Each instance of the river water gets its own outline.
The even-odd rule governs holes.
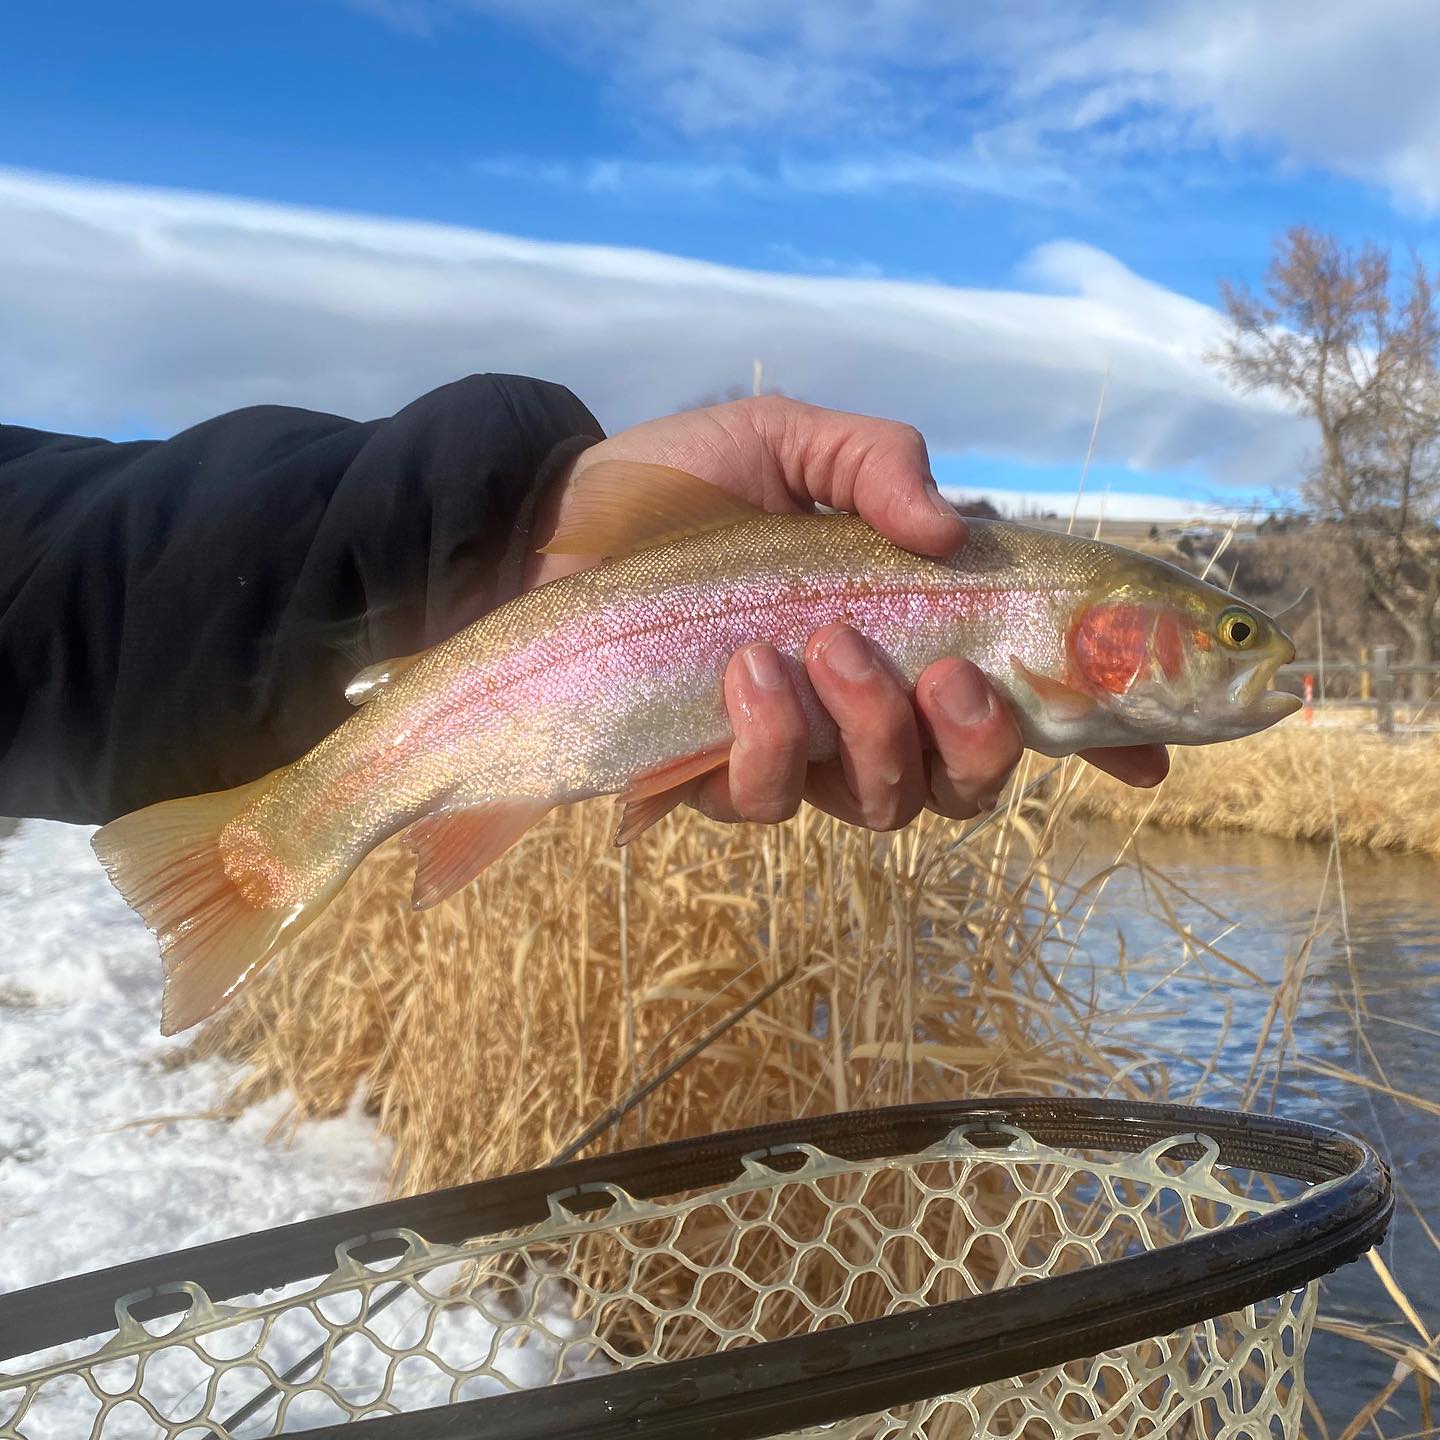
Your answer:
[[[1265,1111],[1332,1126],[1370,1141],[1391,1165],[1397,1188],[1397,1218],[1381,1253],[1432,1335],[1440,1326],[1440,1251],[1424,1231],[1440,1234],[1440,1118],[1336,1072],[1440,1103],[1440,860],[1345,850],[1337,863],[1329,848],[1240,834],[1145,831],[1132,844],[1129,829],[1097,822],[1077,828],[1058,848],[1078,883],[1123,854],[1131,862],[1108,880],[1079,937],[1058,948],[1073,981],[1093,986],[1111,1032],[1150,1054],[1170,1054],[1170,1098]],[[1308,1384],[1334,1435],[1391,1376],[1393,1361],[1347,1339],[1318,1332],[1309,1350]],[[1396,1335],[1415,1341],[1368,1262],[1360,1261],[1324,1281],[1321,1314],[1388,1324]],[[1300,985],[1291,1036],[1280,1026],[1261,1044],[1268,999],[1288,972]],[[1413,1378],[1382,1422],[1386,1435],[1412,1433],[1420,1425]],[[1187,957],[1177,924],[1253,973],[1253,979],[1196,946]],[[1257,1079],[1250,1080],[1257,1045],[1266,1059]]]

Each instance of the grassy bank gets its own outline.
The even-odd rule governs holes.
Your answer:
[[[552,818],[475,885],[430,912],[409,909],[412,860],[398,843],[371,858],[328,915],[204,1034],[201,1044],[249,1062],[240,1103],[289,1089],[303,1114],[337,1112],[359,1086],[395,1145],[395,1187],[415,1191],[546,1163],[658,1073],[674,1068],[657,1092],[602,1129],[588,1149],[606,1149],[794,1116],[965,1093],[1101,1090],[1141,1057],[1095,1046],[1080,1002],[1045,962],[1046,948],[1071,931],[1076,893],[1050,872],[1048,820],[1037,810],[1009,813],[963,847],[960,827],[930,819],[897,836],[876,837],[808,811],[785,827],[722,827],[685,812],[618,853],[611,847],[612,807],[596,803]],[[1151,1093],[1152,1076],[1126,1080],[1132,1094]]]
[[[1178,828],[1246,830],[1284,839],[1327,840],[1336,834],[1343,844],[1440,856],[1440,735],[1416,735],[1388,740],[1352,727],[1309,726],[1294,718],[1266,733],[1220,746],[1174,748],[1171,775],[1156,792],[1137,791],[1100,775],[1076,788],[1071,813]]]

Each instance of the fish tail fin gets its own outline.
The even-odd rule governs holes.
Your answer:
[[[345,877],[305,904],[264,904],[262,885],[243,886],[247,868],[227,864],[219,839],[226,824],[274,782],[271,775],[230,790],[160,802],[109,822],[92,836],[92,847],[117,890],[153,931],[159,943],[165,975],[161,1030],[166,1036],[185,1030],[219,1010],[262,965],[283,939],[287,942],[325,910]]]

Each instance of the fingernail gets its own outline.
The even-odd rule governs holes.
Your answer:
[[[823,653],[827,664],[842,678],[852,681],[860,681],[871,675],[876,668],[874,658],[869,646],[856,631],[842,627],[826,645]]]
[[[785,673],[778,653],[773,647],[766,645],[756,645],[745,651],[744,662],[752,683],[760,690],[779,690],[785,684]]]
[[[946,519],[953,521],[959,518],[957,512],[951,503],[947,501],[932,478],[928,489],[933,508]]]
[[[954,724],[964,726],[978,724],[990,716],[992,704],[991,693],[980,671],[973,666],[958,665],[951,668],[937,680],[932,690],[932,696],[943,715]]]

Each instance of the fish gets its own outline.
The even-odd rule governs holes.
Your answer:
[[[966,540],[950,555],[927,558],[896,546],[858,516],[837,512],[769,513],[671,466],[597,461],[578,479],[547,552],[604,557],[599,564],[527,590],[425,651],[367,666],[346,689],[356,711],[295,761],[234,789],[161,801],[100,826],[91,843],[111,882],[157,937],[164,974],[161,1032],[173,1035],[212,1015],[325,911],[363,858],[398,833],[416,855],[412,904],[427,909],[468,885],[554,808],[607,795],[619,797],[616,844],[625,845],[671,812],[698,778],[726,764],[732,738],[722,677],[733,654],[756,641],[772,643],[797,687],[809,725],[812,762],[838,753],[838,731],[805,676],[804,647],[818,628],[844,621],[865,635],[900,681],[911,688],[929,664],[952,655],[977,664],[1014,713],[1026,747],[1050,757],[1141,743],[1210,745],[1260,731],[1299,709],[1299,699],[1271,688],[1278,667],[1294,659],[1294,645],[1272,618],[1177,566],[1121,547],[1001,520],[968,519]]]

